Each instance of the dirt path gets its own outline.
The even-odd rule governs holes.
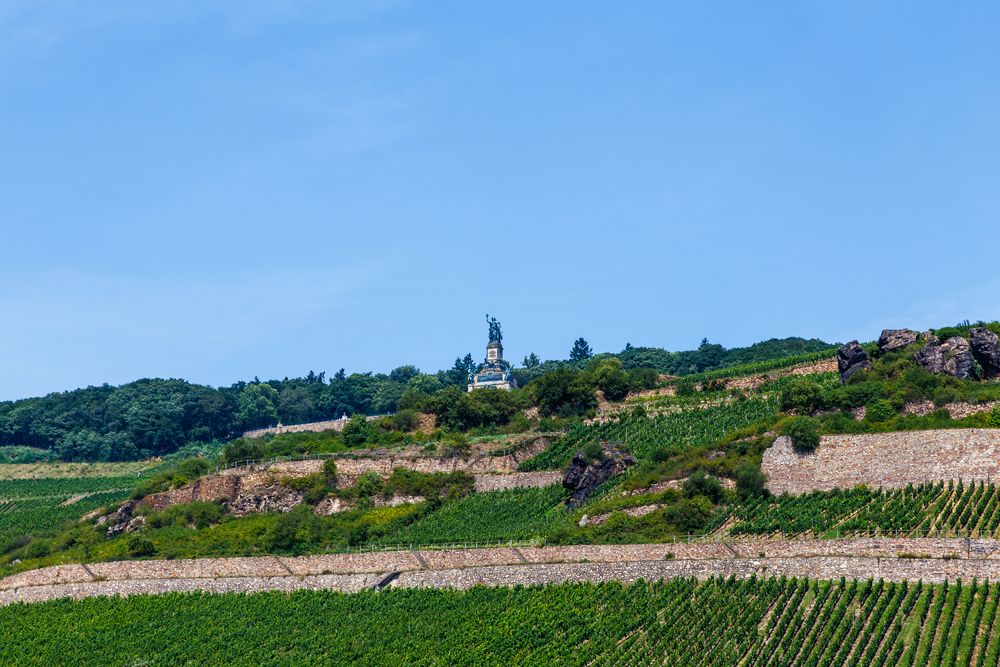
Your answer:
[[[538,547],[504,546],[486,549],[369,552],[298,557],[266,557],[148,561],[127,561],[56,566],[22,573],[0,580],[0,604],[112,595],[156,594],[179,591],[250,592],[269,590],[327,589],[346,592],[387,587],[408,588],[530,585],[571,581],[628,581],[680,577],[777,576],[940,581],[1000,579],[1000,540],[858,538],[838,540],[812,540],[679,543],[654,545],[593,545]]]

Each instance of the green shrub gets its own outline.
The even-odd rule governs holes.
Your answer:
[[[810,417],[801,416],[788,419],[785,423],[782,429],[782,433],[790,438],[795,449],[804,452],[809,452],[813,451],[818,447],[820,438],[819,431],[816,421]]]
[[[369,471],[362,474],[359,478],[356,485],[359,497],[361,498],[374,496],[382,492],[384,487],[384,483],[380,475],[374,471]]]
[[[708,499],[714,504],[720,503],[724,497],[725,492],[721,484],[718,479],[706,475],[704,471],[698,470],[687,478],[682,487],[685,497],[689,498],[704,497]]]
[[[349,447],[355,448],[361,446],[375,437],[375,431],[364,414],[359,413],[352,416],[344,426],[341,432],[344,442]]]
[[[45,538],[36,538],[27,543],[22,552],[23,559],[40,558],[49,555],[51,552],[52,540]]]
[[[684,499],[669,507],[664,510],[663,518],[669,524],[674,525],[679,532],[689,534],[698,533],[703,530],[713,516],[714,510],[709,500],[703,497],[698,497],[691,499]]]
[[[628,371],[629,381],[631,386],[631,390],[636,391],[655,388],[658,378],[658,372],[652,368],[634,368]]]
[[[696,393],[695,384],[692,380],[686,379],[678,380],[675,386],[676,395],[681,397],[692,396]]]
[[[326,497],[332,489],[328,483],[321,477],[303,493],[303,501],[309,505],[316,505]]]
[[[593,373],[595,385],[603,391],[606,399],[610,401],[619,401],[624,399],[630,389],[629,375],[622,369],[621,362],[616,358],[612,357],[598,362]]]
[[[995,428],[1000,428],[1000,404],[991,410],[987,415],[985,419],[988,427]]]
[[[885,399],[877,399],[867,404],[866,409],[866,415],[865,419],[870,422],[877,423],[882,423],[888,421],[896,416],[896,411],[891,403]]]
[[[155,555],[156,551],[155,545],[149,540],[139,535],[134,535],[128,540],[126,549],[129,556],[134,558],[138,558]]]
[[[263,441],[258,439],[244,439],[242,438],[235,441],[226,447],[223,452],[223,457],[227,465],[241,461],[261,459],[265,457],[265,445]]]
[[[588,462],[601,461],[604,457],[604,452],[603,448],[599,442],[589,442],[582,450],[583,458]]]
[[[466,472],[460,471],[448,473],[425,473],[405,468],[396,468],[385,482],[384,489],[384,495],[399,494],[403,495],[420,496],[427,498],[442,496],[453,498],[467,495],[473,491],[475,486],[475,477]]]
[[[794,410],[806,414],[814,412],[822,406],[823,398],[823,390],[821,385],[811,380],[804,378],[792,378],[782,390],[780,394],[780,409],[784,411]]]
[[[280,479],[280,484],[287,488],[303,493],[316,484],[323,481],[323,477],[321,473],[313,473],[308,475],[296,477],[288,477]]]
[[[654,450],[651,456],[652,461],[655,463],[662,463],[672,459],[673,453],[670,449],[661,447]]]
[[[203,457],[193,457],[183,460],[173,467],[158,473],[138,486],[133,493],[133,498],[141,498],[151,494],[177,488],[208,473],[212,468],[212,464]]]
[[[766,487],[766,476],[759,467],[747,462],[737,466],[734,472],[737,492],[740,497],[746,499],[757,497],[763,497],[768,495],[768,491]]]
[[[415,430],[420,424],[420,414],[414,409],[403,409],[395,413],[391,419],[393,428],[397,430],[406,432]]]
[[[0,463],[24,464],[53,461],[57,459],[55,453],[50,450],[24,446],[0,446]]]
[[[312,508],[306,505],[295,506],[291,511],[281,514],[265,535],[264,540],[265,546],[269,551],[299,553],[304,552],[308,545],[320,539],[322,535],[322,525],[314,513]]]
[[[151,528],[160,528],[173,525],[194,528],[205,528],[218,522],[222,519],[223,511],[221,505],[213,502],[201,501],[187,503],[170,506],[161,511],[148,514],[147,523]]]
[[[443,443],[441,452],[442,456],[452,458],[467,458],[471,452],[471,446],[464,435],[459,433],[449,436]]]

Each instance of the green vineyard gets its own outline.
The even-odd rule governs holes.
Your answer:
[[[55,528],[64,523],[79,518],[85,513],[122,501],[128,496],[135,484],[135,477],[83,477],[79,478],[49,478],[0,481],[0,547],[21,537]]]
[[[763,535],[780,534],[787,536],[806,534],[817,536],[888,533],[915,536],[943,534],[950,535],[1000,537],[1000,490],[996,484],[974,483],[938,483],[901,489],[875,491],[862,488],[845,491],[818,492],[796,496],[780,496],[741,503],[717,520],[716,527],[723,526],[732,535]]]
[[[837,351],[836,346],[829,349],[787,356],[775,359],[742,364],[725,367],[715,370],[683,376],[686,381],[702,382],[715,379],[740,377],[767,373],[792,367],[801,364],[823,361],[835,358]]]
[[[427,545],[462,542],[489,542],[529,540],[540,536],[566,516],[566,511],[562,503],[566,493],[560,485],[538,488],[522,488],[474,494],[447,504],[412,524],[379,540],[382,545]]]
[[[347,595],[318,591],[240,595],[173,594],[153,597],[99,598],[0,608],[0,663],[5,665],[342,664],[391,665],[509,664],[769,666],[800,665],[860,665],[913,667],[927,665],[995,666],[1000,659],[997,613],[1000,585],[972,581],[946,585],[902,583],[750,578],[646,583],[567,584],[522,588],[478,588],[463,592],[448,590],[388,590]],[[144,632],[121,642],[121,627],[144,627]]]
[[[676,452],[713,443],[733,431],[773,417],[777,411],[777,399],[772,396],[731,402],[702,409],[693,409],[650,417],[644,416],[624,415],[606,422],[572,426],[568,434],[550,448],[522,464],[521,470],[536,470],[560,468],[566,464],[575,452],[588,443],[605,440],[623,442],[639,460],[648,460],[657,449]]]

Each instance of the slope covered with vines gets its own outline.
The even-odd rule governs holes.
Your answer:
[[[319,591],[241,595],[181,595],[121,598],[96,598],[0,608],[0,663],[5,665],[98,664],[367,664],[371,665],[436,664],[694,665],[755,666],[810,665],[932,665],[993,666],[1000,662],[1000,633],[996,632],[1000,585],[973,581],[947,585],[904,582],[753,579],[723,580],[551,585],[544,587],[453,590],[387,590],[346,595]],[[121,642],[122,626],[140,629]]]
[[[652,416],[624,414],[606,421],[576,425],[552,447],[522,464],[521,470],[536,470],[560,468],[566,464],[574,453],[589,443],[603,441],[622,441],[639,460],[649,460],[655,451],[681,452],[686,449],[710,444],[724,437],[731,432],[774,417],[778,407],[776,397],[766,396],[735,401],[708,407]]]
[[[911,536],[936,535],[964,535],[990,537],[1000,537],[1000,489],[996,484],[939,482],[893,490],[871,490],[864,487],[846,491],[818,492],[796,496],[781,496],[745,501],[732,507],[727,517],[728,532],[733,535],[782,534],[786,536],[809,533],[819,536],[883,534],[901,534]]]

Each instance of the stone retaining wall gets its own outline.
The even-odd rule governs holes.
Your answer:
[[[123,596],[201,591],[212,593],[282,591],[288,592],[305,589],[355,592],[372,587],[383,578],[383,574],[362,574],[342,575],[333,574],[301,577],[286,576],[264,577],[227,577],[211,579],[195,578],[113,581],[96,581],[5,590],[0,590],[0,605],[21,602],[29,603],[61,598],[80,598],[100,596]]]
[[[1000,576],[1000,559],[959,559],[955,560],[842,556],[810,556],[767,558],[702,558],[597,562],[489,564],[490,558],[483,555],[481,565],[474,554],[465,554],[459,566],[440,569],[411,569],[361,574],[324,574],[195,578],[99,580],[0,589],[0,605],[21,602],[28,603],[56,599],[200,591],[216,593],[310,590],[330,590],[348,593],[377,587],[385,583],[390,574],[396,574],[387,586],[399,588],[447,588],[466,589],[477,585],[490,586],[542,585],[550,583],[655,580],[682,577],[807,577],[821,579],[883,579],[891,581],[918,580],[935,583],[959,580],[997,580]]]
[[[248,438],[257,438],[271,434],[275,435],[285,433],[335,431],[340,432],[348,422],[348,418],[345,416],[338,419],[321,421],[291,425],[280,425],[273,427],[250,430],[243,433],[241,437]],[[382,417],[380,416],[366,416],[366,420],[373,421]]]
[[[464,471],[476,476],[476,491],[489,491],[525,487],[547,486],[561,481],[561,473],[548,471],[527,473],[516,472],[520,462],[544,449],[549,444],[546,439],[541,438],[534,444],[504,456],[480,456],[467,459],[411,456],[349,457],[336,458],[340,487],[352,485],[365,472],[375,472],[384,477],[391,475],[393,470],[401,467],[425,473],[446,473]],[[197,501],[235,500],[240,494],[250,494],[256,490],[270,485],[284,477],[299,477],[320,472],[326,459],[311,459],[300,461],[287,461],[272,463],[260,468],[250,467],[233,468],[200,478],[184,487],[147,496],[140,502],[155,509],[161,509],[176,504]]]
[[[499,475],[475,475],[475,491],[482,492],[504,490],[516,488],[526,488],[543,487],[561,483],[564,473],[557,471],[541,471],[539,472],[522,472]]]
[[[351,591],[374,587],[392,573],[400,573],[391,585],[403,587],[538,584],[559,581],[597,581],[688,576],[702,577],[751,575],[905,579],[932,581],[979,578],[1000,579],[1000,541],[956,538],[922,539],[861,538],[838,540],[819,540],[677,543],[642,545],[589,545],[353,553],[295,557],[261,557],[159,561],[130,561],[57,566],[25,572],[0,580],[0,604],[58,598],[203,590],[213,592],[312,589]]]
[[[891,581],[918,580],[935,583],[960,579],[964,581],[991,579],[995,581],[1000,574],[1000,560],[934,560],[829,556],[787,558],[745,558],[722,560],[704,559],[620,562],[612,563],[580,563],[494,566],[460,569],[414,571],[402,573],[390,586],[401,588],[449,588],[466,589],[477,585],[488,586],[542,585],[553,583],[655,580],[682,577],[708,578],[713,577],[807,577],[819,579],[883,579]]]
[[[838,488],[851,488],[862,483],[874,488],[901,488],[907,485],[944,480],[997,481],[1000,476],[1000,429],[946,429],[936,430],[865,434],[848,434],[823,436],[817,449],[810,453],[799,453],[794,450],[788,437],[779,437],[763,455],[762,470],[768,477],[768,488],[775,494],[787,493],[794,494]]]

